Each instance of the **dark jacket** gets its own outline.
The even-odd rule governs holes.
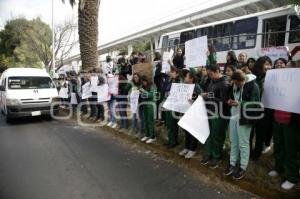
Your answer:
[[[175,83],[180,83],[180,79],[179,78],[175,80],[173,80],[169,78],[168,78],[166,82],[164,83],[163,87],[164,99],[168,99],[167,98],[169,95],[169,93],[171,89],[172,84]]]
[[[132,84],[126,81],[128,80],[124,79],[120,79],[119,88],[119,93],[116,97],[117,100],[120,101],[127,101],[128,95],[129,92],[132,86]]]
[[[176,68],[181,69],[185,68],[184,67],[184,56],[182,55],[183,56],[178,56],[176,55],[173,60],[173,64]]]
[[[203,91],[203,92],[207,92],[208,87],[210,83],[211,79],[208,77],[204,78],[206,77],[201,77],[200,82],[199,80],[199,84],[201,88]]]
[[[258,120],[258,119],[253,118],[258,116],[264,112],[262,111],[254,111],[250,110],[248,111],[244,111],[246,107],[248,109],[257,108],[261,108],[261,106],[257,104],[259,103],[252,104],[248,102],[260,102],[260,91],[258,86],[255,81],[255,80],[248,82],[244,85],[242,94],[241,95],[242,103],[241,101],[240,118],[240,122],[239,120],[240,125],[251,125],[255,124]],[[234,96],[233,91],[234,87],[233,85],[229,87],[229,99],[234,99]]]
[[[208,102],[210,102],[206,104],[207,109],[209,113],[207,114],[211,115],[211,113],[217,114],[219,116],[228,116],[229,114],[229,108],[227,104],[228,96],[228,91],[229,85],[227,81],[226,80],[225,76],[224,76],[217,80],[211,80],[211,81],[207,89],[208,96],[204,97],[205,101]],[[217,110],[215,110],[215,106],[209,103],[215,103],[217,108]]]

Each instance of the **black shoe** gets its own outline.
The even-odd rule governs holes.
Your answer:
[[[242,179],[245,175],[245,170],[244,170],[241,168],[240,168],[233,174],[233,178],[237,180],[238,180]]]
[[[203,165],[206,165],[210,162],[211,158],[209,157],[204,157],[201,161],[200,163]]]
[[[226,168],[223,173],[225,176],[228,176],[232,174],[233,172],[235,167],[229,164]]]
[[[209,165],[209,166],[211,169],[215,169],[219,167],[219,165],[220,161],[218,160],[212,160]]]

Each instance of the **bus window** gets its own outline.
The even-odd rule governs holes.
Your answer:
[[[174,39],[170,39],[168,45],[168,49],[166,50],[170,51],[170,49],[173,49],[175,52],[179,45],[179,38],[172,38]]]
[[[207,35],[208,39],[211,39],[213,36],[213,27],[205,27],[207,28],[197,29],[196,33],[196,37],[199,37]]]
[[[165,50],[168,48],[168,36],[164,36],[162,40],[162,49]]]
[[[296,17],[294,14],[294,16],[290,16],[290,31],[294,31],[295,32],[290,32],[289,35],[289,43],[300,43],[300,20],[297,15]]]
[[[214,31],[213,37],[214,37],[213,41],[213,45],[214,45],[217,51],[226,51],[231,49],[231,45],[232,37],[231,37],[233,30],[233,23],[231,22],[229,23],[223,24],[215,26],[213,33]],[[228,36],[230,37],[227,37]]]
[[[180,44],[183,45],[184,45],[186,41],[190,40],[195,38],[195,31],[193,30],[189,31],[183,32],[180,34]]]
[[[285,38],[285,33],[275,33],[281,31],[286,31],[286,28],[287,16],[280,16],[282,17],[278,17],[264,20],[263,23],[263,34],[262,47],[282,46],[284,46]]]
[[[250,18],[242,20],[236,21],[234,25],[234,32],[233,34],[235,35],[233,39],[232,45],[232,49],[235,50],[244,49],[255,48],[256,44],[256,37],[258,25],[258,18],[256,17],[252,17],[254,18]]]

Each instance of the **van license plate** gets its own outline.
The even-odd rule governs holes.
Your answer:
[[[35,111],[31,113],[33,117],[34,116],[40,116],[41,115],[41,111]]]

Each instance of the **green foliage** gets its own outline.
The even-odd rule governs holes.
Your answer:
[[[4,28],[4,30],[0,31],[0,67],[4,68],[7,67],[42,67],[43,65],[47,66],[51,60],[51,56],[52,56],[50,47],[52,42],[52,33],[50,27],[38,18],[31,20],[27,20],[23,18],[17,18],[19,19],[14,19],[7,22]]]

